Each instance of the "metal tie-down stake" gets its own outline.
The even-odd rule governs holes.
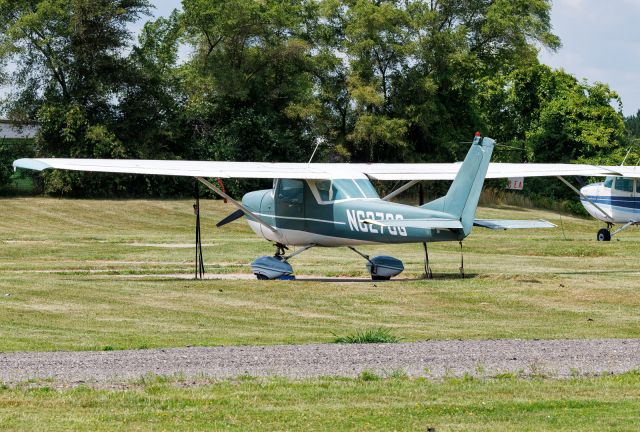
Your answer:
[[[201,232],[200,213],[199,190],[199,184],[196,180],[194,193],[195,197],[195,202],[193,206],[195,217],[196,215],[196,224],[195,228],[196,234],[195,247],[196,245],[195,258],[195,279],[203,279],[205,271],[204,262],[202,251],[202,241]]]

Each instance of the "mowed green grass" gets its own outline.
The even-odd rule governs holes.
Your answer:
[[[466,279],[458,277],[459,247],[457,243],[430,244],[434,280],[400,280],[388,283],[368,282],[364,260],[347,249],[313,249],[291,260],[297,274],[331,278],[339,276],[361,278],[361,281],[300,280],[296,281],[216,280],[197,281],[175,277],[193,272],[194,217],[190,200],[133,200],[111,201],[24,198],[0,200],[0,352],[31,350],[71,350],[170,347],[197,345],[267,344],[331,342],[335,334],[342,335],[373,328],[388,329],[402,340],[516,338],[640,338],[639,247],[640,235],[634,227],[609,244],[594,241],[599,222],[546,212],[505,208],[480,208],[479,217],[545,218],[563,227],[551,230],[497,232],[478,229],[464,242]],[[204,200],[203,230],[205,262],[209,273],[250,273],[249,263],[257,256],[274,253],[271,244],[255,236],[242,220],[217,230],[214,223],[235,209],[228,204]],[[422,274],[422,245],[380,245],[361,248],[366,254],[391,254],[403,260],[407,269],[402,277],[415,278]]]
[[[168,347],[194,345],[300,343],[331,342],[335,336],[381,327],[406,341],[432,339],[639,337],[638,261],[640,236],[635,228],[609,244],[594,242],[598,222],[532,210],[482,208],[480,217],[545,218],[564,227],[553,230],[498,232],[477,229],[464,245],[467,279],[458,277],[459,255],[458,244],[434,244],[430,246],[435,279],[378,283],[368,282],[363,260],[345,249],[314,249],[292,260],[297,273],[322,279],[302,281],[204,280],[179,279],[193,272],[193,217],[191,201],[102,201],[35,199],[0,199],[0,352],[23,350],[70,350]],[[121,388],[54,390],[47,381],[0,389],[0,430],[356,430],[636,430],[640,419],[640,377],[638,373],[568,380],[503,378],[479,380],[469,378],[434,380],[403,378],[402,371],[391,371],[392,379],[363,374],[361,379],[328,378],[302,381],[242,378],[213,383],[207,379],[148,377]],[[209,273],[250,273],[248,265],[256,256],[273,253],[270,244],[254,236],[241,220],[218,231],[213,224],[234,209],[218,201],[204,201],[204,256]],[[366,253],[396,255],[406,263],[405,277],[416,278],[422,274],[422,253],[420,245],[388,246],[362,247]],[[358,278],[362,281],[322,280],[339,276]]]
[[[640,421],[640,373],[629,373],[625,375],[563,380],[524,380],[510,377],[490,380],[480,380],[468,378],[439,380],[391,378],[378,380],[328,378],[304,381],[240,379],[184,388],[181,383],[148,378],[126,390],[97,390],[83,387],[58,392],[47,387],[32,388],[24,387],[0,390],[0,430],[97,431],[128,430],[238,430],[283,430],[298,431],[323,430],[500,431],[531,431],[548,430],[571,431],[636,431]]]

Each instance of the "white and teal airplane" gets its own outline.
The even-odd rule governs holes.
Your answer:
[[[58,169],[81,171],[193,177],[239,209],[220,222],[218,227],[245,216],[253,232],[276,245],[276,255],[257,258],[252,264],[252,270],[260,280],[288,277],[294,272],[288,260],[311,247],[349,247],[364,258],[373,279],[389,279],[405,269],[400,260],[387,256],[370,257],[354,247],[371,244],[423,243],[425,253],[425,274],[431,276],[426,245],[431,242],[455,241],[460,242],[470,235],[474,226],[496,229],[550,228],[556,226],[544,220],[491,220],[475,219],[476,209],[485,178],[511,178],[556,176],[564,180],[563,176],[622,176],[619,172],[606,167],[566,164],[489,164],[495,141],[477,134],[463,162],[446,164],[355,164],[186,161],[69,159],[21,159],[14,162],[14,167],[39,170]],[[446,195],[419,207],[390,202],[394,196],[423,180],[454,180]],[[241,201],[236,201],[208,178],[273,178],[273,188],[246,193]],[[618,178],[612,190],[609,180],[592,191],[583,188],[585,202],[605,213],[606,205],[597,201],[604,191],[615,191],[622,187],[623,178]],[[380,197],[370,180],[407,180],[404,185],[385,197]],[[300,246],[295,252],[286,255],[287,246]],[[617,223],[615,210],[607,223]],[[635,198],[636,189],[626,193]]]

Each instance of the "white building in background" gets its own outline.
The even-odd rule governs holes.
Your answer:
[[[14,122],[9,121],[0,119],[0,139],[5,138],[14,138],[23,139],[34,138],[39,130],[39,125],[35,124],[26,124],[18,125]]]

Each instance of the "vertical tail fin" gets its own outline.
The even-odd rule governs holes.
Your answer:
[[[469,235],[473,226],[477,206],[490,161],[495,142],[491,139],[476,136],[447,194],[442,197],[420,207],[426,209],[435,210],[450,214],[456,219],[460,219],[463,226],[465,236]]]

